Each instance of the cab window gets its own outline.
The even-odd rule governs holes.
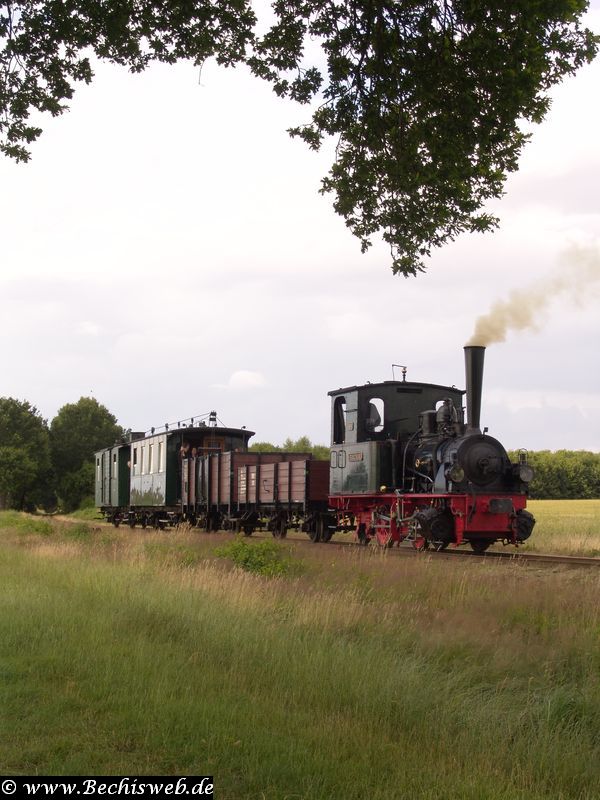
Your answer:
[[[346,401],[344,396],[335,397],[333,409],[333,444],[342,444],[345,442],[346,424]]]
[[[367,434],[372,433],[380,433],[384,428],[384,401],[380,398],[371,398],[368,403],[366,420],[365,421],[365,426]]]

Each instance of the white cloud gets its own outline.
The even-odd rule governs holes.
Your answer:
[[[101,333],[101,329],[99,325],[93,322],[88,320],[80,323],[79,328],[79,333],[86,336],[96,337]]]
[[[600,394],[574,391],[557,390],[525,389],[519,390],[494,388],[486,394],[486,404],[502,406],[514,412],[518,412],[527,409],[536,409],[541,410],[549,408],[563,410],[576,409],[584,414],[593,414],[596,418],[600,411]]]
[[[238,391],[260,388],[266,385],[266,380],[262,373],[254,371],[244,370],[238,370],[232,374],[226,384],[213,384],[210,388],[227,389]]]

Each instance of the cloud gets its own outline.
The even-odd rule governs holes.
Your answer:
[[[79,333],[86,336],[98,336],[101,330],[99,325],[93,322],[89,321],[83,321],[79,327]]]
[[[266,385],[266,380],[262,373],[254,371],[244,370],[239,370],[232,373],[227,384],[213,384],[211,388],[225,389],[239,391],[258,388],[262,387]]]

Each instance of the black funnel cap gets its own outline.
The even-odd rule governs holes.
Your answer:
[[[483,374],[485,351],[485,347],[481,346],[464,346],[465,358],[466,392],[467,398],[467,431],[480,432],[480,418],[482,394]]]

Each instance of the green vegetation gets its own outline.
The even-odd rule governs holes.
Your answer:
[[[52,511],[59,505],[62,511],[69,512],[79,508],[84,509],[94,505],[94,470],[93,457],[95,452],[115,441],[123,432],[113,415],[93,398],[82,397],[77,403],[64,405],[49,425],[29,402],[0,397],[0,510],[6,508],[33,511],[38,507]]]
[[[528,452],[528,460],[535,470],[535,476],[531,486],[531,496],[537,499],[583,499],[600,498],[600,453],[585,451],[575,451],[561,450],[553,452],[545,451]],[[516,454],[512,452],[512,457],[516,460]]]
[[[237,566],[247,571],[261,575],[271,577],[284,575],[298,569],[298,564],[294,563],[290,557],[281,546],[272,541],[253,541],[239,537],[233,541],[215,550],[215,555],[229,559]]]
[[[45,536],[49,536],[54,532],[54,528],[50,519],[36,518],[24,513],[16,511],[0,511],[0,528],[9,528],[23,534],[40,534]]]
[[[69,516],[76,519],[88,521],[98,521],[103,519],[94,505],[90,506],[85,506],[70,513]]]
[[[93,455],[96,451],[111,444],[123,434],[123,429],[118,425],[115,417],[94,398],[81,397],[78,402],[64,405],[57,413],[50,425],[50,438],[51,458],[56,478],[56,486],[62,509],[68,512],[76,509],[91,496],[93,503],[94,471]]]
[[[75,5],[47,0],[18,0],[3,4],[0,22],[0,151],[20,162],[28,160],[30,144],[40,135],[40,113],[63,114],[78,82],[92,81],[91,59],[102,59],[140,73],[153,62],[171,63],[188,58],[198,65],[213,57],[221,65],[246,64],[257,77],[270,83],[275,93],[311,107],[290,133],[317,151],[324,141],[335,142],[335,160],[322,183],[322,191],[334,195],[334,207],[366,251],[377,233],[390,246],[393,272],[411,276],[424,269],[423,258],[462,232],[494,229],[499,220],[485,209],[489,199],[501,197],[507,175],[516,170],[521,151],[530,136],[523,132],[523,122],[540,123],[549,107],[549,89],[595,57],[599,38],[580,24],[588,0],[506,3],[459,0],[375,3],[364,0],[342,3],[331,0],[274,2],[268,9],[244,0],[236,2],[140,3],[79,0]]]
[[[248,448],[252,452],[278,452],[301,453],[307,453],[312,454],[315,459],[322,460],[329,460],[329,448],[327,445],[313,444],[308,436],[303,436],[294,441],[289,437],[284,441],[282,445],[275,445],[269,442],[255,442]]]
[[[587,571],[543,570],[503,563],[457,564],[426,555],[413,557],[368,549],[345,550],[285,544],[303,558],[302,576],[268,578],[231,568],[213,557],[214,536],[180,532],[169,534],[98,530],[74,537],[63,523],[54,522],[52,536],[20,529],[0,518],[0,599],[6,611],[0,618],[2,736],[0,759],[6,774],[215,774],[216,792],[222,800],[297,798],[301,800],[420,798],[434,800],[545,800],[549,798],[596,800],[600,783],[600,612],[597,575]]]
[[[53,498],[51,486],[49,437],[47,423],[35,407],[26,402],[10,398],[0,398],[0,508],[33,509],[39,504],[52,504]]]

